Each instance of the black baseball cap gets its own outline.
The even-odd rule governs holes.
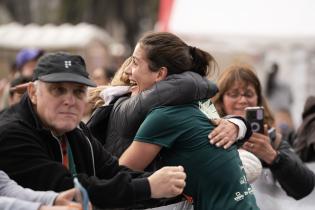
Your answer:
[[[59,83],[60,82],[72,82],[82,84],[89,86],[96,87],[95,83],[89,79],[89,75],[86,70],[85,60],[80,56],[61,52],[56,53],[49,53],[40,58],[35,68],[33,76],[33,81],[38,80],[45,82]]]

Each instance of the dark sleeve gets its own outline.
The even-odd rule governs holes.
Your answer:
[[[143,189],[146,184],[148,186],[148,179],[136,179],[131,182],[126,177],[124,173],[120,173],[110,182],[114,185],[109,185],[108,180],[101,180],[94,176],[92,177],[84,177],[84,175],[79,178],[81,183],[85,186],[88,192],[92,204],[100,208],[121,208],[128,207],[128,209],[144,209],[167,205],[173,203],[181,201],[183,197],[179,196],[174,198],[164,199],[151,199]],[[130,182],[130,187],[126,188],[125,183]],[[145,190],[151,190],[149,188]]]
[[[58,144],[43,144],[39,137],[25,128],[21,127],[18,129],[9,129],[1,134],[0,147],[0,168],[9,174],[9,176],[23,186],[36,190],[43,190],[41,191],[53,190],[58,192],[73,188],[73,177],[69,170],[62,165],[60,161],[60,154],[56,153]],[[98,177],[79,172],[78,177],[81,182],[88,190],[92,202],[96,202],[97,205],[104,207],[112,206],[119,207],[135,203],[139,201],[147,200],[151,197],[151,192],[147,177],[149,175],[142,172],[134,172],[124,167],[119,166],[117,160],[102,149],[101,145],[97,143],[98,147],[95,147],[94,140],[93,147],[95,158],[97,173]],[[40,137],[50,142],[54,140],[48,135]],[[82,148],[83,155],[86,155],[84,149]]]
[[[147,114],[155,107],[167,105],[176,105],[189,103],[196,100],[208,99],[215,95],[218,91],[217,86],[206,78],[202,77],[198,74],[193,72],[185,72],[181,74],[176,74],[168,76],[166,80],[161,81],[155,84],[151,89],[144,91],[138,95],[128,98],[130,99],[118,100],[115,104],[114,108],[115,114],[115,118],[123,120],[121,132],[124,132],[123,136],[133,137]]]
[[[148,113],[151,109],[158,106],[169,105],[177,105],[190,103],[194,101],[199,100],[208,99],[214,96],[218,91],[217,86],[212,82],[196,73],[188,71],[181,74],[176,74],[168,76],[166,79],[161,81],[157,83],[149,90],[144,91],[133,99],[139,103],[135,107],[135,111]]]
[[[286,140],[282,140],[278,150],[279,152],[276,158],[272,164],[271,164],[270,168],[274,176],[288,195],[298,200],[303,198],[312,192],[314,185],[314,178],[315,180],[314,174],[311,170],[307,168],[289,145]]]
[[[86,188],[93,204],[102,208],[131,206],[133,205],[150,199],[151,195],[151,189],[147,177],[152,174],[139,171],[134,171],[124,166],[120,166],[116,157],[112,156],[109,152],[105,150],[99,142],[90,134],[88,132],[86,127],[84,131],[90,142],[93,149],[93,153],[96,173],[96,176],[91,176],[89,177],[84,174],[78,174],[79,179]]]
[[[50,144],[52,139],[47,136],[42,136],[40,137],[36,135],[28,129],[23,126],[19,126],[17,130],[15,127],[6,128],[6,131],[1,132],[0,143],[0,168],[6,172],[9,176],[22,186],[37,190],[48,191],[46,190],[62,191],[73,187],[73,179],[71,174],[61,163],[56,161],[61,159],[59,154],[54,154],[52,147],[59,145],[54,144]],[[46,139],[49,143],[44,145],[40,139],[42,138]]]
[[[173,201],[172,200],[162,199],[151,199],[151,189],[147,178],[151,173],[147,173],[134,171],[124,166],[119,166],[116,158],[103,149],[99,143],[92,140],[94,153],[95,154],[96,170],[97,176],[93,176],[89,177],[84,174],[79,174],[79,179],[82,184],[87,190],[92,204],[101,208],[120,208],[127,207],[131,209],[135,208],[140,209],[152,208],[157,206],[161,206]],[[178,199],[174,201],[178,201]]]
[[[142,202],[151,199],[149,183],[147,178],[137,178],[133,179],[128,172],[120,172],[111,179],[99,179],[94,176],[88,177],[82,173],[79,177],[79,179],[82,184],[87,190],[92,204],[98,207],[104,208],[119,207],[123,207],[135,205],[140,202]]]

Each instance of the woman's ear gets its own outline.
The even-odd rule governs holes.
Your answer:
[[[30,99],[33,104],[36,104],[37,102],[37,93],[35,85],[32,81],[31,84],[30,82],[27,88],[27,91]]]
[[[156,82],[163,80],[167,77],[168,73],[168,71],[167,67],[161,67],[158,71],[158,76],[157,74]]]

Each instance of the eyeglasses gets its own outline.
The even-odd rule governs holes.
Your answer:
[[[232,91],[230,92],[226,92],[226,95],[232,99],[235,100],[237,100],[244,96],[247,99],[251,99],[255,97],[256,96],[258,95],[255,92],[251,91],[246,91],[242,93],[236,91]]]

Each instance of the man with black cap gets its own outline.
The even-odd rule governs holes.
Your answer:
[[[80,56],[63,53],[46,54],[39,60],[33,75],[33,82],[29,86],[20,103],[14,106],[1,115],[0,124],[0,168],[9,174],[9,176],[23,186],[38,190],[51,190],[60,191],[73,188],[73,177],[77,177],[83,185],[87,188],[92,204],[101,207],[118,207],[129,206],[149,200],[153,198],[172,197],[181,193],[185,185],[185,174],[182,167],[165,167],[151,175],[132,171],[125,167],[118,165],[117,159],[109,154],[93,137],[81,119],[84,112],[87,90],[87,86],[96,86],[88,77],[84,60]]]

